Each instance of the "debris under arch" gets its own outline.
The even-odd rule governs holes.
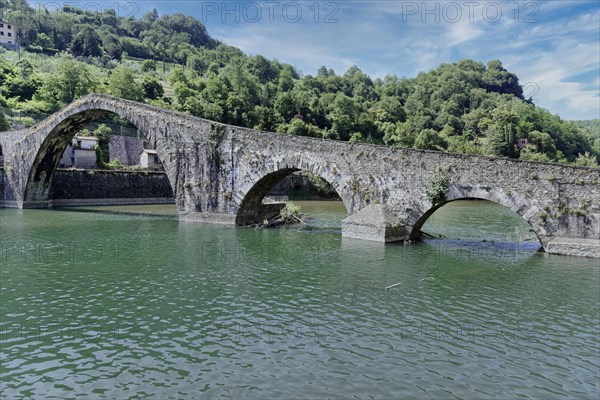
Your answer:
[[[281,209],[280,214],[270,219],[265,219],[262,223],[258,223],[251,225],[257,228],[270,228],[301,223],[305,225],[307,224],[301,219],[300,206],[292,202],[286,202],[284,207]]]

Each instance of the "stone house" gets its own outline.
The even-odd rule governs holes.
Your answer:
[[[148,149],[144,149],[140,155],[140,163],[141,167],[148,169],[149,171],[160,172],[165,172],[164,168],[155,150]]]
[[[529,143],[527,138],[519,138],[517,142],[517,145],[519,149],[522,149],[526,147]]]
[[[98,138],[85,136],[76,135],[69,144],[63,154],[58,167],[67,167],[85,168],[89,169],[97,167],[96,147],[98,146]]]

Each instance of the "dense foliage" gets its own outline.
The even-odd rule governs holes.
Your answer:
[[[31,123],[86,93],[100,92],[181,111],[212,120],[264,130],[299,135],[455,152],[496,155],[539,161],[576,162],[583,165],[594,165],[600,158],[600,137],[584,125],[564,121],[525,99],[517,76],[505,69],[500,61],[494,59],[486,64],[470,60],[447,64],[411,79],[387,76],[383,79],[372,79],[355,66],[340,75],[323,66],[315,76],[302,76],[293,66],[259,56],[248,56],[211,38],[198,20],[180,14],[160,16],[154,11],[138,19],[118,17],[113,11],[90,13],[66,6],[59,12],[38,15],[22,0],[0,0],[9,16],[20,28],[19,37],[26,49],[57,55],[23,53],[19,62],[12,51],[0,57],[0,104],[8,109],[13,122]],[[526,138],[529,144],[521,149],[516,145],[519,138]]]
[[[585,131],[588,135],[594,142],[594,147],[600,148],[600,119],[594,119],[590,120],[571,121],[576,125]]]
[[[0,132],[9,130],[9,125],[3,112],[1,108],[0,110]]]
[[[54,10],[58,3],[50,3],[47,8],[41,3],[36,3],[33,7],[24,0],[0,0],[0,9],[4,19],[12,22],[19,27],[18,35],[22,46],[31,51],[61,52],[66,51],[76,56],[91,57],[102,57],[119,60],[125,52],[132,57],[162,60],[185,63],[189,55],[197,52],[198,48],[215,48],[220,44],[208,35],[205,26],[194,18],[180,14],[167,15],[160,19],[156,11],[144,15],[140,20],[118,16],[115,10],[108,8],[102,12],[86,12],[67,3],[59,10]]]

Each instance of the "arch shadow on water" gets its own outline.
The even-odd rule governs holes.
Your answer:
[[[423,241],[426,249],[461,258],[466,255],[470,258],[474,253],[490,260],[511,257],[519,259],[527,258],[532,254],[543,250],[543,244],[538,234],[530,223],[521,215],[510,208],[490,200],[478,198],[456,198],[429,210],[415,224],[411,233],[411,238]],[[445,206],[444,212],[439,211]]]
[[[421,229],[428,219],[439,209],[449,203],[461,200],[481,200],[490,202],[504,207],[520,217],[520,219],[529,225],[530,231],[534,232],[543,252],[544,239],[547,235],[546,231],[539,223],[540,209],[530,202],[528,198],[518,193],[507,192],[492,188],[486,188],[475,186],[469,186],[451,185],[448,190],[446,201],[436,205],[425,211],[415,222],[412,227],[409,237],[412,241],[421,238]]]

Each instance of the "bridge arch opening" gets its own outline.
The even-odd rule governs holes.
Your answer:
[[[544,251],[542,238],[544,235],[523,215],[526,209],[505,204],[488,198],[474,197],[456,197],[449,200],[443,204],[433,207],[425,212],[413,225],[410,235],[410,240],[431,239],[438,239],[459,240],[465,242],[487,242],[502,243],[507,246],[516,246],[527,251]]]
[[[111,110],[92,108],[69,115],[53,127],[39,145],[38,150],[28,175],[23,198],[23,207],[45,207],[51,199],[54,204],[65,205],[84,203],[93,199],[105,199],[106,203],[124,203],[149,196],[145,191],[157,191],[156,199],[161,199],[174,203],[174,187],[172,179],[167,175],[155,181],[165,181],[155,186],[144,188],[140,179],[151,180],[147,176],[164,175],[165,171],[163,164],[166,157],[148,135],[129,118]],[[78,184],[92,178],[97,185],[71,192]],[[141,165],[143,153],[147,153],[147,165]],[[117,150],[113,149],[113,140],[117,145]]]
[[[337,207],[338,211],[343,208],[343,216],[340,221],[348,215],[349,208],[342,194],[331,182],[324,173],[315,173],[313,168],[308,169],[293,167],[286,167],[265,174],[262,178],[252,184],[249,190],[241,194],[241,202],[236,214],[236,225],[244,226],[261,223],[265,220],[278,215],[285,201],[320,200],[330,200],[337,201],[344,206]]]

